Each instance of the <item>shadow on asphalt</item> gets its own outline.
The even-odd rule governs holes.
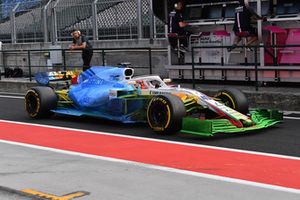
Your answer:
[[[147,124],[143,123],[123,123],[110,120],[94,118],[92,117],[84,116],[78,117],[74,116],[58,115],[54,115],[51,119],[56,122],[64,123],[64,125],[68,124],[68,123],[72,124],[76,123],[76,127],[72,127],[68,126],[70,128],[74,128],[93,131],[106,132],[116,134],[145,137],[157,139],[162,139],[173,140],[176,138],[199,141],[214,141],[227,139],[240,138],[255,137],[253,136],[261,135],[266,133],[266,129],[263,129],[254,131],[250,131],[238,133],[218,133],[213,136],[205,136],[182,133],[171,134],[169,135],[158,134],[154,132],[149,128]],[[267,132],[273,132],[271,131],[279,128],[277,127],[269,127]],[[100,124],[102,126],[96,126]],[[136,134],[141,133],[143,134]]]

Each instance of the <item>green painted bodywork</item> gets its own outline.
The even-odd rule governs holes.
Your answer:
[[[201,119],[190,117],[185,117],[183,120],[182,128],[181,132],[191,134],[205,136],[212,136],[217,133],[234,133],[250,131],[267,128],[276,124],[282,121],[283,117],[283,113],[279,112],[275,110],[259,109],[254,110],[250,111],[251,117],[252,122],[253,120],[253,125],[245,127],[239,128],[231,124],[228,119],[215,119],[209,120],[205,119]]]

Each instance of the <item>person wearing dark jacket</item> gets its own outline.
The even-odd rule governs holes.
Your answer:
[[[72,30],[73,43],[70,47],[71,50],[76,50],[81,49],[82,51],[83,67],[83,71],[84,71],[90,68],[90,64],[93,54],[93,48],[87,37],[81,34],[80,30],[76,29],[73,32]]]
[[[183,12],[184,6],[183,1],[180,1],[175,4],[175,10],[170,13],[170,28],[169,33],[176,33],[180,41],[181,46],[183,47],[187,47],[188,45],[188,39],[189,32],[188,32],[184,29],[187,25],[188,27],[188,23],[184,21],[183,16]],[[171,46],[175,47],[177,42],[174,40],[173,42],[171,38],[170,42]]]
[[[243,37],[242,34],[244,34],[244,37],[247,37],[247,43],[244,45],[249,45],[257,41],[258,40],[257,33],[257,29],[255,28],[251,25],[251,20],[253,16],[256,19],[264,19],[264,18],[258,15],[248,4],[248,0],[239,0],[239,5],[235,10],[235,20],[233,28],[234,34],[235,32],[235,37],[234,42],[232,47],[228,48],[228,51],[230,51],[236,47],[239,43]]]

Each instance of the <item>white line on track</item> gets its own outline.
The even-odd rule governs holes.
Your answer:
[[[0,95],[0,98],[5,98],[18,99],[24,99],[24,96],[16,96],[4,95]]]
[[[0,143],[2,143],[20,146],[36,149],[41,150],[70,155],[83,157],[112,162],[123,163],[123,164],[132,165],[140,167],[148,168],[148,169],[164,171],[172,173],[176,173],[180,174],[187,175],[204,178],[219,181],[229,182],[230,183],[246,185],[256,187],[273,190],[292,193],[300,194],[300,190],[273,185],[260,183],[249,181],[238,179],[225,177],[214,175],[207,174],[172,168],[141,163],[125,160],[106,157],[87,154],[74,152],[70,151],[62,150],[46,147],[15,142],[6,141],[4,140],[0,140]]]
[[[4,95],[17,96],[24,96],[25,94],[26,93],[21,93],[7,92],[0,92],[0,95]]]
[[[293,114],[300,114],[300,111],[284,111],[285,116],[286,115]]]
[[[300,117],[294,117],[284,116],[284,119],[289,119],[300,120]]]

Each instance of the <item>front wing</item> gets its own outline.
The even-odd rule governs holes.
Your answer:
[[[283,117],[282,113],[275,110],[259,109],[255,109],[250,112],[251,116],[251,119],[254,123],[254,125],[246,127],[239,128],[235,126],[227,119],[222,119],[202,120],[197,118],[189,117],[184,118],[181,132],[191,134],[205,136],[212,136],[217,133],[234,133],[250,131],[267,128],[276,124],[282,121]]]

